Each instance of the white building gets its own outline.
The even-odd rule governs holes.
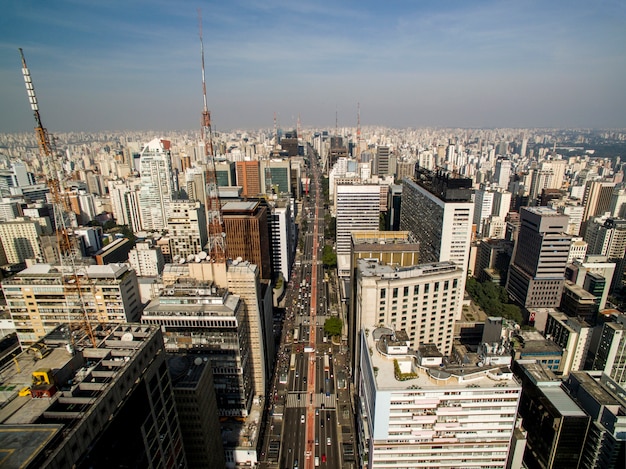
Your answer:
[[[170,149],[170,141],[162,140],[157,138],[149,142],[142,150],[140,160],[140,166],[141,186],[139,195],[142,229],[149,231],[160,231],[166,228],[166,218],[167,203],[172,200],[174,187]]]
[[[0,242],[3,246],[8,264],[17,264],[23,262],[27,259],[42,259],[42,250],[40,240],[42,234],[42,230],[38,221],[25,217],[18,217],[18,218],[0,223]]]
[[[139,277],[155,277],[161,274],[165,264],[164,257],[160,248],[151,241],[145,241],[143,242],[137,242],[134,248],[129,251],[129,263]]]
[[[368,333],[360,332],[361,348],[370,352],[361,354],[358,388],[360,403],[357,419],[360,455],[368,468],[506,468],[516,423],[517,410],[521,394],[521,385],[506,365],[499,364],[488,366],[481,363],[475,366],[444,366],[441,355],[434,347],[423,347],[413,351],[405,334],[385,328],[377,328]]]

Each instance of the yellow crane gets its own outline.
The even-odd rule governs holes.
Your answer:
[[[59,158],[48,131],[43,125],[35,92],[29,68],[28,69],[22,48],[19,48],[22,64],[22,71],[29,101],[36,123],[35,132],[42,164],[53,207],[55,227],[57,239],[58,256],[62,266],[69,264],[71,268],[71,289],[77,292],[77,305],[82,311],[82,327],[88,335],[94,347],[96,347],[96,341],[86,308],[81,289],[81,283],[77,271],[75,259],[76,251],[75,245],[70,237],[68,217],[70,210],[67,198],[62,194],[61,179],[62,168],[59,164]]]

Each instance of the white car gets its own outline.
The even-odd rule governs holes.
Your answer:
[[[300,422],[302,423],[300,424],[303,424],[305,423],[305,417],[303,413],[301,416]],[[328,444],[330,444],[329,442]]]
[[[327,445],[330,446],[331,444],[331,438],[329,437],[327,437]]]

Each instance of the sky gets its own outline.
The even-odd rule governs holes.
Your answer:
[[[214,130],[273,128],[275,118],[280,129],[295,129],[299,117],[303,128],[356,127],[359,108],[361,125],[403,128],[433,127],[598,128],[626,128],[626,1],[440,0],[202,0],[3,0],[0,10],[0,133],[32,131],[35,124],[24,87],[18,48],[23,49],[38,98],[43,125],[51,132],[141,130],[191,130],[199,128],[203,104],[198,9],[201,9],[208,107]]]

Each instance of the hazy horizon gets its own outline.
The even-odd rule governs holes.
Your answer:
[[[10,2],[3,10],[3,37],[0,41],[0,133],[31,132],[34,124],[23,83],[18,47],[23,48],[37,94],[44,124],[50,132],[179,129],[198,129],[203,106],[197,8],[202,8],[208,105],[214,130],[272,128],[275,113],[280,128],[295,128],[299,116],[303,127],[355,127],[360,103],[361,126],[384,126],[394,128],[626,128],[626,95],[623,84],[626,68],[626,6],[617,2],[460,2],[326,2],[251,1],[215,2],[120,1],[92,2],[65,0],[48,5],[30,0]]]

